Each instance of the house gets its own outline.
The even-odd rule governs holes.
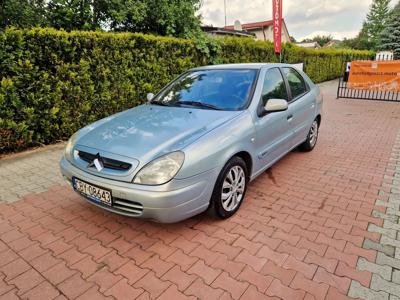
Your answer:
[[[318,42],[303,42],[299,43],[296,43],[296,45],[302,47],[312,49],[320,49],[321,47]]]
[[[339,44],[340,46],[341,41],[340,40],[336,40],[334,39],[330,41],[323,46],[324,48],[328,48],[337,47]]]
[[[240,25],[243,31],[250,33],[255,34],[255,39],[263,41],[269,41],[273,42],[273,22],[271,19],[266,21],[257,22],[242,24]],[[285,21],[282,18],[282,39],[281,37],[282,42],[290,42],[290,38]],[[234,29],[235,25],[229,25],[224,27],[225,29],[232,30]],[[239,23],[238,21],[234,23]]]
[[[248,32],[240,30],[228,29],[211,26],[202,26],[201,29],[210,36],[215,37],[233,36],[240,37],[246,37],[255,38],[255,34],[253,33]]]

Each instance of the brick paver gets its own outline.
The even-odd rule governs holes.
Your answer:
[[[65,144],[61,143],[56,145],[50,146],[27,153],[9,155],[0,160],[0,202],[11,202],[19,200],[24,196],[33,192],[37,193],[46,191],[50,187],[56,184],[65,185],[57,166]]]
[[[377,255],[376,259],[371,262],[364,257],[359,257],[357,265],[357,269],[361,271],[367,271],[372,273],[372,278],[367,282],[362,282],[362,278],[353,278],[349,292],[349,296],[370,299],[400,299],[400,280],[399,276],[400,260],[400,227],[399,220],[400,212],[399,208],[400,204],[400,129],[393,146],[391,155],[386,167],[386,172],[375,204],[377,209],[372,211],[372,216],[376,218],[374,222],[369,224],[367,230],[371,232],[380,233],[380,238],[379,242],[375,242],[368,239],[364,240],[362,247],[368,251],[374,251]],[[374,221],[374,219],[369,220]]]
[[[62,147],[2,160],[0,166],[0,298],[73,299],[146,299],[150,298],[173,299],[199,298],[204,299],[310,299],[344,299],[348,296],[371,299],[396,299],[400,294],[400,247],[399,240],[400,192],[399,188],[400,106],[395,103],[334,99],[336,81],[321,84],[325,97],[325,112],[319,142],[315,150],[309,153],[293,151],[250,185],[247,197],[237,215],[225,221],[216,220],[204,214],[176,224],[162,225],[115,215],[92,206],[61,183],[57,162]],[[39,191],[35,186],[38,177]],[[31,182],[32,188],[24,184]]]

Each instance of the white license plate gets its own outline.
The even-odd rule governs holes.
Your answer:
[[[95,202],[104,204],[110,206],[112,205],[112,199],[111,192],[102,188],[93,185],[80,180],[74,177],[72,181],[73,183],[73,187],[77,192],[81,194],[85,197]]]

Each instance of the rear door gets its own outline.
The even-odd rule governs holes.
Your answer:
[[[291,147],[295,147],[306,140],[309,131],[315,115],[315,99],[312,93],[310,93],[310,88],[301,74],[293,68],[289,67],[283,67],[282,70],[286,82],[288,87],[289,97],[289,103],[288,116],[293,131],[293,135],[291,143]]]
[[[261,169],[267,165],[271,165],[275,161],[290,150],[291,146],[292,129],[288,120],[288,111],[276,112],[270,113],[263,115],[263,108],[269,99],[281,99],[288,100],[289,98],[286,85],[280,70],[278,67],[266,70],[263,80],[263,85],[262,94],[258,108],[257,116],[255,121],[256,135],[256,143],[259,165]]]

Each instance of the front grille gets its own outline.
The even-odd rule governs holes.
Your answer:
[[[131,169],[132,165],[128,163],[116,160],[104,157],[102,157],[103,165],[106,168],[117,170],[125,171]],[[87,152],[82,151],[78,151],[78,154],[81,159],[89,163],[90,163],[96,158],[96,154],[92,154]]]
[[[114,197],[113,200],[113,207],[133,214],[141,215],[143,211],[143,205],[139,203],[131,201],[128,201],[124,199]]]

